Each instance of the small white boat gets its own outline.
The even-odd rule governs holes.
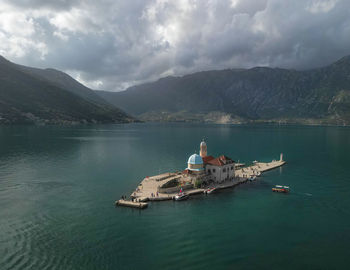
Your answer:
[[[256,176],[252,176],[248,178],[251,182],[252,181],[256,180]]]
[[[204,191],[205,194],[209,194],[213,193],[216,189],[217,188],[209,188]]]
[[[189,195],[183,192],[178,193],[177,195],[175,195],[173,199],[177,201],[181,201],[182,200],[188,199]]]

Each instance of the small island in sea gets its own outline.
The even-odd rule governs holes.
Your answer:
[[[248,181],[256,180],[263,172],[277,168],[282,166],[286,163],[283,159],[283,153],[280,154],[280,159],[269,162],[259,162],[255,160],[252,165],[246,166],[242,163],[238,163],[229,157],[222,155],[215,157],[208,154],[206,141],[202,140],[200,144],[200,154],[193,153],[188,159],[187,166],[182,172],[170,172],[144,178],[135,190],[130,196],[130,201],[124,196],[115,202],[117,205],[144,209],[148,206],[147,201],[152,201],[179,200],[186,199],[192,195],[205,193],[207,194],[215,191],[221,189],[231,188]]]

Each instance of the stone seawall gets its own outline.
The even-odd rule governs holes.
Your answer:
[[[158,187],[157,190],[160,194],[161,193],[169,194],[174,193],[178,193],[182,187],[182,190],[186,190],[191,189],[193,188],[193,184],[189,184],[191,185],[178,186],[176,187],[164,188]]]

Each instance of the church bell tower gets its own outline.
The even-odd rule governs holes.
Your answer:
[[[200,155],[202,158],[206,156],[207,156],[207,146],[204,140],[204,138],[200,144]]]

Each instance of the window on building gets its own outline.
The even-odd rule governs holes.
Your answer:
[[[211,174],[211,170],[209,168],[207,172],[209,173],[207,174]]]
[[[223,172],[226,172],[226,168],[225,169],[224,167]]]
[[[217,172],[215,171],[217,170],[213,169],[213,173]]]
[[[233,166],[231,166],[231,170],[233,170]]]

